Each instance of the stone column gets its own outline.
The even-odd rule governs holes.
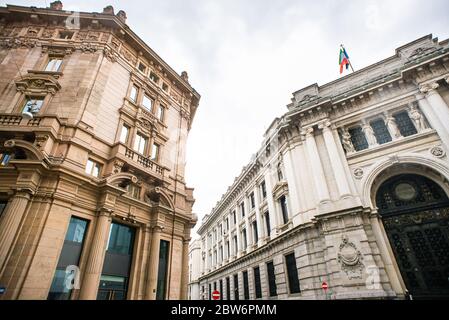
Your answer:
[[[426,100],[427,100],[437,116],[443,124],[449,124],[449,107],[438,92],[437,89],[439,86],[439,84],[435,82],[433,83],[427,84],[420,87],[420,91],[425,94]]]
[[[104,261],[111,223],[111,216],[112,210],[108,209],[101,209],[98,216],[94,234],[90,247],[90,251],[84,274],[79,297],[80,300],[96,300],[98,290]]]
[[[180,298],[182,300],[187,300],[188,298],[188,294],[187,296],[188,291],[189,271],[189,245],[190,239],[185,239],[187,240],[183,240],[182,261],[183,265],[182,266],[181,285],[181,289]]]
[[[17,190],[13,197],[10,199],[8,204],[4,211],[0,220],[0,274],[4,272],[2,271],[6,265],[8,254],[12,246],[21,222],[25,213],[27,205],[31,198],[32,191],[27,189],[23,189],[21,190]]]
[[[153,227],[151,245],[150,256],[148,264],[147,273],[147,284],[145,296],[145,300],[155,300],[157,291],[157,281],[159,261],[160,242],[161,236],[162,227],[157,225]]]
[[[309,159],[312,171],[312,177],[313,178],[317,196],[319,204],[326,202],[330,200],[330,196],[327,184],[321,162],[316,143],[315,138],[313,134],[314,130],[311,126],[305,132],[306,137],[305,140]]]
[[[350,187],[348,183],[343,164],[340,157],[331,127],[331,121],[325,121],[318,126],[323,131],[323,135],[328,153],[331,160],[331,164],[334,174],[339,193],[340,198],[345,197],[351,195]]]
[[[443,143],[446,147],[446,149],[449,149],[449,132],[447,128],[429,103],[424,94],[417,94],[416,96],[418,104],[422,113],[424,114],[431,127],[435,129]]]
[[[264,234],[263,230],[264,230],[262,223],[261,214],[259,208],[260,202],[258,186],[256,185],[253,190],[255,198],[255,204],[256,204],[255,208],[256,214],[255,212],[256,218],[257,227],[258,237],[258,245],[259,247],[262,243],[262,239],[264,238]]]

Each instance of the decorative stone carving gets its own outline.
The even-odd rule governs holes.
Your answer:
[[[93,53],[97,50],[96,46],[91,43],[83,43],[80,48],[81,49],[83,53]]]
[[[337,260],[341,267],[342,271],[345,272],[349,279],[353,279],[362,278],[362,274],[364,267],[363,262],[362,264],[363,257],[361,253],[353,242],[349,241],[348,237],[344,234],[342,237],[342,241],[339,247],[339,251],[337,256]]]
[[[117,173],[121,172],[122,168],[123,167],[125,163],[123,161],[119,160],[115,160],[113,164],[113,174],[117,174]],[[133,178],[135,178],[134,176]]]
[[[27,32],[27,36],[30,37],[37,37],[38,34],[40,29],[35,27],[31,27],[29,28],[28,28]]]
[[[57,80],[53,76],[49,75],[35,74],[29,74],[22,77],[15,82],[17,89],[21,92],[29,91],[34,92],[38,91],[40,93],[50,93],[54,95],[59,89],[60,91],[61,86]]]
[[[353,174],[356,179],[360,179],[363,178],[364,172],[365,171],[361,168],[357,168],[353,170]]]
[[[34,143],[37,148],[42,149],[49,138],[49,135],[38,135],[40,136],[36,136],[35,141]]]
[[[420,92],[421,92],[427,95],[434,93],[437,88],[438,90],[439,84],[436,82],[432,82],[434,83],[430,83],[422,85],[419,88]]]
[[[112,62],[116,62],[117,61],[117,57],[111,49],[107,47],[105,47],[103,51],[104,55],[108,60]]]
[[[402,137],[402,135],[397,125],[395,118],[390,115],[388,115],[385,120],[386,122],[387,127],[393,139],[398,139]]]
[[[8,148],[12,148],[15,147],[15,143],[16,144],[14,140],[8,140],[4,142],[4,147]]]
[[[366,124],[363,125],[363,131],[366,137],[369,146],[374,146],[378,145],[377,139],[376,139],[374,131],[370,125],[366,123]]]
[[[347,129],[343,129],[341,132],[341,140],[343,147],[348,154],[350,153],[354,153],[355,151],[351,138],[351,136]]]
[[[56,29],[45,29],[42,34],[42,38],[52,38],[54,36],[55,30]]]
[[[444,157],[447,154],[441,146],[435,146],[430,149],[430,153],[435,157],[440,158]]]
[[[417,106],[412,105],[410,108],[409,112],[408,112],[410,117],[413,121],[418,132],[423,132],[429,129],[423,115],[421,113],[416,107]]]

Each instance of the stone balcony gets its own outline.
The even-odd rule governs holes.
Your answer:
[[[162,181],[165,177],[166,173],[169,169],[161,165],[147,157],[140,154],[120,143],[113,145],[111,153],[111,157],[112,161],[109,162],[116,166],[119,161],[119,166],[123,167],[126,165],[128,169],[134,170],[138,170],[144,173],[149,174],[155,178]]]

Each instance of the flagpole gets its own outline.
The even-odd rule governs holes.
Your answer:
[[[348,59],[349,65],[353,73],[354,73],[354,70],[351,62],[350,59]],[[344,49],[345,53],[346,51],[343,45],[341,43],[341,47]]]

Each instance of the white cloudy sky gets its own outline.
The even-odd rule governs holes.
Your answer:
[[[339,77],[338,64],[338,52],[340,43],[345,44],[354,68],[361,68],[392,55],[396,48],[419,37],[432,33],[441,40],[449,37],[449,0],[378,0],[349,0],[343,1],[321,0],[310,1],[298,0],[167,0],[161,1],[63,0],[64,9],[69,10],[101,12],[103,7],[110,4],[114,6],[116,12],[121,9],[127,12],[129,26],[178,72],[188,70],[190,82],[202,96],[199,108],[190,134],[188,146],[187,183],[194,187],[196,200],[194,210],[200,217],[208,213],[260,145],[264,131],[274,118],[285,112],[293,91],[313,83],[323,84]],[[9,3],[46,7],[52,0],[22,1],[18,0],[0,1],[0,6]]]

